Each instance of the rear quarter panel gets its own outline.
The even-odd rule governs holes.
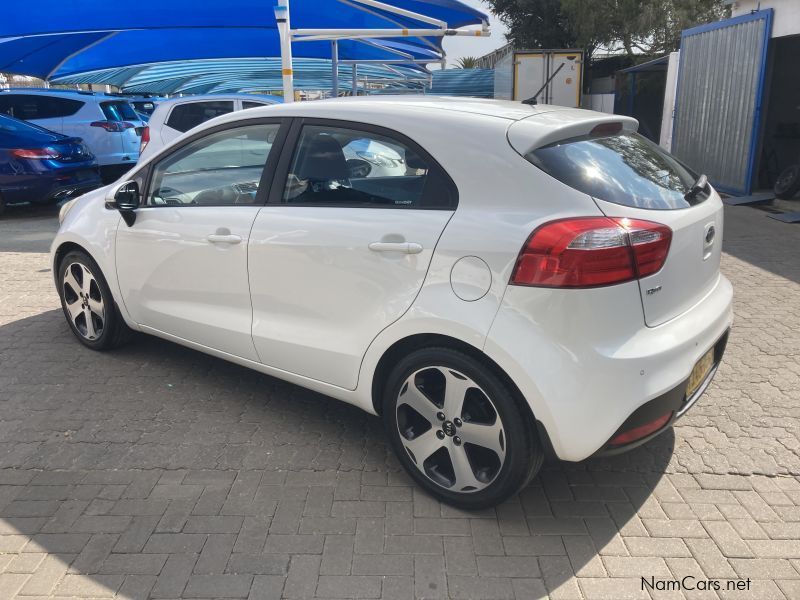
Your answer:
[[[368,350],[363,362],[358,387],[362,399],[371,387],[374,369],[384,352],[396,341],[420,333],[434,333],[456,338],[482,350],[504,294],[519,252],[533,230],[545,221],[577,215],[599,215],[600,211],[589,196],[570,189],[542,173],[511,148],[506,137],[507,128],[513,121],[497,118],[427,110],[411,125],[407,119],[394,123],[382,118],[380,125],[401,130],[428,151],[451,176],[459,190],[459,203],[456,211],[441,236],[423,286],[414,304],[399,320],[379,333]],[[492,280],[483,296],[475,301],[463,301],[454,293],[450,276],[458,259],[470,256],[478,257],[487,264]]]

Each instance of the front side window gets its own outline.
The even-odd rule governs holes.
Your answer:
[[[172,110],[166,123],[166,125],[180,132],[185,132],[215,117],[232,112],[234,108],[233,101],[204,101],[200,102],[193,102],[176,106]]]
[[[155,166],[146,204],[152,206],[207,206],[250,205],[255,204],[262,173],[279,130],[280,124],[262,124],[231,129],[211,134],[186,145],[162,160]]]
[[[453,208],[456,199],[449,183],[438,166],[410,145],[393,138],[372,132],[344,128],[321,126],[305,126],[302,130],[288,175],[283,197],[283,203],[330,206],[371,206],[393,208]]]
[[[626,206],[657,210],[685,208],[706,198],[702,193],[689,201],[685,197],[698,178],[678,161],[655,144],[638,134],[623,133],[604,136],[588,136],[561,141],[532,151],[525,156],[532,163],[563,183],[596,198]]]

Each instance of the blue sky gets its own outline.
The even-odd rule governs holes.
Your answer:
[[[466,4],[472,6],[490,15],[491,36],[487,38],[457,36],[445,38],[443,46],[447,54],[448,66],[453,65],[458,58],[464,56],[481,56],[490,52],[495,49],[505,45],[505,36],[506,28],[490,11],[488,6],[480,0],[460,0]]]

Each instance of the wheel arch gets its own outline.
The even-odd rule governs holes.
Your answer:
[[[518,387],[506,372],[490,357],[480,349],[468,343],[447,335],[426,333],[409,335],[395,342],[383,353],[376,366],[372,380],[371,394],[372,406],[376,414],[381,415],[382,411],[381,396],[392,367],[398,360],[412,352],[421,348],[440,347],[456,350],[481,362],[489,368],[506,386],[510,390],[515,401],[531,427],[538,435],[543,448],[548,455],[553,454],[551,442],[544,426],[535,416],[529,404]]]
[[[73,241],[64,241],[53,251],[53,257],[52,272],[57,285],[59,284],[58,279],[58,273],[62,261],[67,254],[72,251],[81,251],[88,255],[97,262],[91,252],[85,247]]]

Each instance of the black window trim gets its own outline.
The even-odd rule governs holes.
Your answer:
[[[272,117],[237,120],[197,132],[184,140],[177,145],[169,148],[169,152],[161,152],[128,179],[131,180],[142,174],[146,183],[140,197],[145,201],[148,197],[155,170],[159,164],[190,144],[205,137],[224,131],[252,126],[276,124],[280,126],[259,180],[259,185],[254,204],[177,205],[158,205],[142,204],[139,209],[186,208],[232,207],[252,207],[265,205],[270,188],[273,182],[277,164],[282,154],[282,148],[285,143],[291,122],[290,118]]]
[[[458,188],[449,173],[422,147],[418,143],[396,130],[363,122],[326,118],[297,117],[293,119],[287,138],[284,142],[283,151],[275,172],[266,205],[300,208],[316,207],[337,209],[342,208],[359,208],[385,210],[433,210],[456,211],[459,201]],[[445,207],[407,207],[392,205],[359,203],[355,204],[311,203],[293,203],[284,201],[284,193],[290,167],[304,126],[316,126],[347,129],[380,135],[402,143],[415,152],[434,169],[438,170],[452,197],[451,206]]]

